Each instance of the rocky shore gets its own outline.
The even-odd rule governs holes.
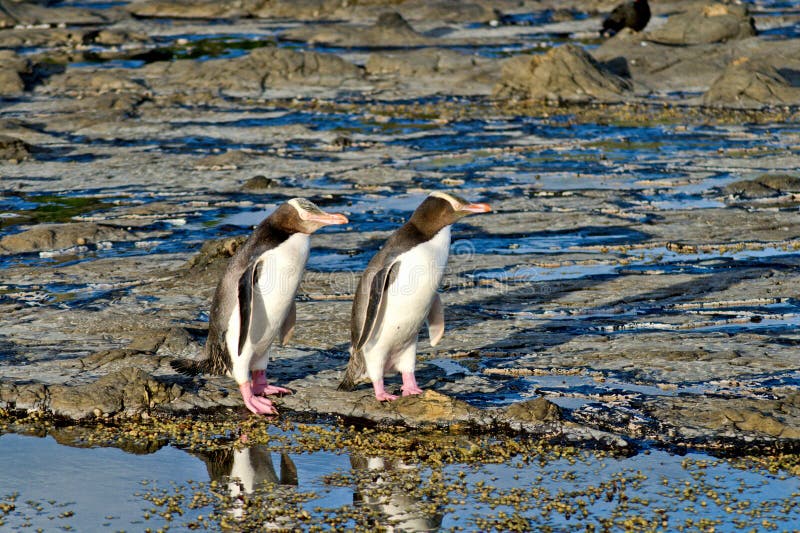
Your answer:
[[[334,417],[362,423],[456,426],[631,448],[641,443],[730,449],[742,444],[792,450],[800,443],[800,369],[797,348],[800,231],[796,223],[799,185],[800,40],[791,31],[800,15],[737,5],[677,0],[657,4],[649,28],[601,40],[597,29],[614,2],[252,1],[238,2],[143,1],[110,7],[49,7],[44,3],[0,2],[0,407],[11,413],[39,411],[74,420],[142,415],[175,417],[243,409],[233,381],[224,377],[185,378],[170,370],[174,357],[201,357],[211,294],[228,257],[272,205],[297,195],[348,213],[351,225],[319,234],[299,297],[297,330],[291,347],[274,349],[269,378],[295,392],[277,401],[283,417]],[[446,334],[437,348],[420,343],[420,397],[379,405],[365,388],[349,394],[334,390],[346,362],[350,304],[359,270],[429,189],[452,189],[492,204],[494,213],[458,226],[444,287]]]

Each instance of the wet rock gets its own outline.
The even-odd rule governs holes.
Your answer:
[[[499,19],[500,15],[495,8],[495,2],[453,2],[448,0],[438,1],[431,1],[420,0],[395,3],[392,7],[402,14],[405,19],[409,20],[455,22],[488,22]]]
[[[473,21],[486,22],[495,18],[494,2],[453,2],[445,0],[430,2],[419,0],[399,2],[392,0],[371,1],[367,3],[345,2],[338,0],[252,0],[241,2],[224,2],[206,1],[200,2],[161,0],[146,2],[134,2],[127,7],[128,11],[139,17],[176,18],[224,18],[243,17],[285,19],[304,21],[333,20],[365,20],[378,15],[387,8],[399,10],[407,19],[430,21],[461,22]]]
[[[170,329],[165,335],[156,352],[158,356],[182,357],[199,356],[202,351],[202,347],[187,329],[179,327],[175,327]]]
[[[0,134],[0,160],[12,162],[17,162],[25,160],[31,157],[30,146],[22,140],[13,137]]]
[[[45,410],[47,403],[47,388],[44,384],[36,383],[21,383],[17,384],[6,381],[0,381],[0,406],[6,409],[16,409],[26,411],[41,411]]]
[[[519,56],[509,59],[503,66],[501,83],[495,90],[495,98],[507,98],[511,97],[536,100],[544,100],[560,102],[619,101],[624,93],[631,89],[630,82],[614,74],[596,61],[584,49],[572,44],[567,44],[551,50],[543,56]]]
[[[549,422],[562,420],[561,411],[559,407],[543,397],[516,403],[509,406],[506,410],[506,415],[510,418],[524,422]]]
[[[198,253],[189,260],[186,266],[187,269],[200,271],[205,270],[220,270],[224,268],[229,258],[232,257],[241,244],[246,240],[247,236],[238,236],[214,240],[205,242]]]
[[[222,170],[234,170],[245,164],[253,159],[253,154],[237,150],[229,150],[224,153],[207,156],[200,159],[193,167],[198,170],[211,170],[215,171]]]
[[[716,3],[694,7],[684,12],[671,16],[663,26],[647,34],[647,39],[659,43],[674,45],[688,45],[721,42],[753,36],[756,32],[753,19],[750,15],[746,6]]]
[[[746,57],[742,57],[730,63],[720,77],[715,80],[703,97],[704,105],[746,108],[756,108],[768,105],[795,105],[800,104],[800,87],[793,87],[774,67]]]
[[[4,9],[0,9],[0,28],[7,28],[12,27],[17,23],[13,16]]]
[[[268,47],[257,49],[242,58],[213,60],[202,62],[187,60],[154,63],[142,69],[150,85],[158,91],[214,90],[237,95],[260,95],[268,88],[303,85],[308,86],[339,87],[348,80],[360,79],[364,76],[362,69],[334,55],[311,52],[300,52],[283,48]]]
[[[0,47],[7,48],[32,47],[47,47],[51,49],[33,57],[44,58],[43,63],[55,61],[64,62],[82,57],[84,52],[90,52],[82,46],[93,43],[113,45],[115,40],[130,39],[121,43],[142,42],[147,39],[140,34],[117,29],[100,31],[89,27],[59,27],[26,27],[0,32]],[[111,53],[110,49],[89,56],[95,59],[100,56]],[[117,56],[124,56],[125,52],[117,51]]]
[[[472,413],[475,409],[461,401],[431,390],[426,390],[423,394],[403,397],[390,404],[394,411],[405,419],[416,423],[449,424],[455,421],[470,419]]]
[[[253,177],[249,179],[242,185],[242,189],[246,191],[256,191],[263,190],[275,187],[277,183],[274,179],[268,178],[262,175],[258,175]]]
[[[25,84],[22,76],[31,73],[31,65],[28,59],[20,56],[10,50],[0,50],[0,97],[16,96],[25,91]]]
[[[20,2],[12,0],[0,0],[0,27],[5,27],[19,25],[32,25],[45,24],[56,25],[60,24],[81,25],[106,23],[113,19],[115,14],[114,10],[95,11],[87,9],[72,7],[48,7],[37,2]]]
[[[415,31],[409,23],[397,12],[387,12],[380,15],[374,25],[366,28],[351,28],[338,26],[317,28],[311,27],[300,27],[285,33],[284,38],[300,41],[305,41],[311,44],[320,43],[339,46],[350,47],[358,46],[363,47],[410,46],[428,44],[432,40]]]
[[[0,65],[4,68],[9,68],[21,73],[29,74],[32,70],[32,63],[29,58],[18,54],[11,50],[0,50]]]
[[[148,88],[140,81],[132,79],[125,71],[105,70],[107,71],[89,72],[69,71],[63,74],[52,76],[41,90],[47,93],[68,93],[72,95],[97,95],[109,93],[130,93],[143,96],[148,94]]]
[[[96,352],[72,362],[69,366],[83,370],[93,371],[103,367],[127,360],[139,353],[137,350],[129,349],[113,349]],[[161,342],[165,335],[160,335]]]
[[[481,63],[478,57],[459,53],[451,50],[435,48],[430,48],[422,50],[394,53],[378,53],[370,55],[365,66],[367,73],[371,75],[390,74],[397,74],[403,76],[414,76],[440,74],[448,74],[466,71],[473,68]]]
[[[157,0],[146,2],[135,2],[127,6],[127,10],[138,17],[171,18],[181,19],[186,18],[202,19],[239,18],[249,16],[253,10],[264,4],[264,0],[252,0],[232,2],[221,2],[210,0],[203,1],[179,0]]]
[[[618,74],[628,76],[643,93],[650,91],[705,91],[724,69],[729,60],[729,52],[725,53],[720,45],[699,45],[692,47],[677,47],[669,45],[646,42],[644,34],[623,30],[614,37],[607,40],[593,52],[593,56],[610,70]]]
[[[130,45],[134,43],[145,43],[150,42],[150,38],[145,34],[118,28],[105,28],[97,30],[90,30],[82,36],[82,40],[84,44],[97,44],[107,46],[113,46]]]
[[[335,389],[335,384],[321,385],[326,387],[325,394],[319,394],[320,388],[308,385],[298,386],[300,382],[288,383],[288,387],[295,389],[295,394],[278,399],[279,408],[288,408],[296,411],[323,414],[331,414],[382,423],[400,423],[413,427],[427,425],[448,426],[459,423],[477,426],[489,424],[493,421],[492,414],[473,407],[462,401],[428,389],[421,395],[403,397],[391,402],[380,402],[376,400],[371,389],[361,389],[355,392],[343,392]]]
[[[55,414],[75,419],[80,419],[94,416],[97,409],[103,414],[112,415],[118,413],[132,414],[148,410],[158,405],[168,403],[182,395],[182,389],[177,384],[168,384],[154,378],[138,368],[130,367],[103,376],[94,383],[76,386],[53,385],[48,388],[49,398],[49,410]]]
[[[164,343],[171,330],[152,330],[148,331],[143,331],[136,335],[128,345],[126,350],[132,353],[140,353],[138,352],[151,353],[156,352]],[[98,361],[101,356],[97,354],[93,354],[80,360],[83,365],[100,366],[108,362],[102,358]]]
[[[800,409],[794,402],[793,396],[780,399],[767,400],[744,398],[706,398],[702,397],[664,398],[648,402],[648,411],[662,423],[672,427],[679,436],[690,439],[737,438],[747,437],[761,441],[775,439],[800,439]]]
[[[20,75],[16,70],[5,68],[0,68],[0,97],[16,96],[24,92],[25,85]]]
[[[722,188],[722,192],[727,195],[745,199],[753,199],[773,197],[788,193],[800,193],[800,177],[785,175],[774,175],[768,174],[755,179],[737,181],[729,184]]]
[[[136,236],[123,228],[86,222],[79,223],[57,224],[44,224],[35,226],[22,232],[6,236],[0,239],[0,255],[32,252],[36,251],[55,250],[96,243],[104,241],[121,241],[134,240]]]

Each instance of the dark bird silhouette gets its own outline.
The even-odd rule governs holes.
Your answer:
[[[603,35],[613,35],[627,27],[632,29],[637,32],[643,30],[646,26],[650,19],[651,13],[647,0],[631,0],[623,3],[615,7],[608,17],[603,22],[601,33]]]

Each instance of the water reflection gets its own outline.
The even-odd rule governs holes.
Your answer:
[[[386,517],[386,523],[381,524],[387,532],[400,531],[436,531],[441,527],[444,515],[438,506],[432,513],[423,508],[421,499],[413,496],[407,489],[405,483],[398,483],[398,478],[411,471],[417,470],[417,466],[406,464],[399,460],[391,460],[378,457],[366,457],[351,455],[350,460],[354,473],[368,473],[353,495],[353,501],[355,505],[367,506],[379,512]]]
[[[223,450],[208,452],[194,452],[193,454],[201,459],[205,463],[210,480],[227,482],[229,489],[234,496],[245,493],[252,493],[255,488],[265,483],[298,486],[297,469],[291,458],[285,453],[281,453],[280,473],[275,469],[271,453],[266,446],[257,445],[248,448]]]
[[[693,451],[681,456],[655,449],[631,456],[618,456],[566,448],[519,448],[517,453],[505,454],[514,441],[503,442],[503,457],[487,456],[479,463],[418,463],[370,455],[350,454],[332,443],[289,455],[259,445],[222,451],[188,453],[169,445],[148,454],[130,454],[114,448],[64,446],[52,439],[0,434],[0,531],[24,529],[95,531],[102,529],[143,531],[147,529],[261,531],[266,529],[307,530],[314,525],[341,530],[431,531],[439,529],[504,530],[512,529],[565,531],[591,524],[596,530],[624,530],[632,520],[649,530],[694,530],[701,519],[721,531],[741,531],[771,523],[777,531],[800,523],[800,479],[795,460],[788,456],[781,467],[770,457],[726,461]],[[420,439],[417,450],[424,451],[426,445]],[[453,446],[437,440],[435,446]]]
[[[239,449],[229,449],[206,452],[194,452],[193,454],[205,463],[210,481],[220,482],[227,490],[232,505],[225,511],[237,520],[245,517],[247,504],[246,497],[258,490],[278,490],[295,489],[298,485],[297,467],[286,452],[280,454],[280,471],[275,469],[271,452],[265,445],[256,445]],[[280,520],[263,526],[281,527]]]

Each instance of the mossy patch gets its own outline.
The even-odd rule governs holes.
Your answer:
[[[112,205],[103,199],[92,197],[75,197],[51,195],[25,195],[23,200],[37,204],[34,208],[11,212],[9,217],[0,219],[0,228],[18,224],[53,223],[67,222],[76,216],[104,209]]]

